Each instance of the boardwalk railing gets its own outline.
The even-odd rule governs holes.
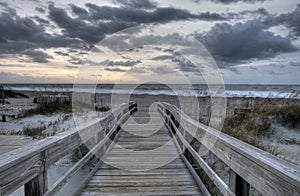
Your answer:
[[[127,104],[122,104],[117,110],[111,111],[103,118],[96,120],[88,125],[82,127],[78,130],[74,129],[33,143],[16,150],[7,153],[0,156],[0,195],[8,195],[23,185],[25,189],[25,195],[31,196],[38,195],[53,195],[63,187],[72,177],[78,171],[88,162],[91,160],[96,159],[94,167],[90,171],[86,178],[82,180],[82,186],[78,187],[78,193],[82,190],[85,184],[96,171],[98,167],[102,162],[99,159],[106,151],[109,147],[111,143],[116,137],[120,129],[120,124],[124,123],[132,113],[136,111],[137,107],[136,103],[131,103]],[[50,187],[48,189],[47,169],[56,162],[79,147],[84,144],[87,144],[91,150]]]
[[[263,195],[277,196],[288,195],[300,195],[300,168],[295,165],[280,159],[268,153],[227,135],[219,132],[200,123],[194,120],[189,117],[175,106],[165,103],[159,103],[158,109],[165,121],[166,125],[171,131],[174,137],[179,150],[183,152],[182,155],[183,159],[193,175],[205,195],[211,195],[203,184],[197,171],[197,167],[204,171],[211,181],[223,195],[249,195],[249,184]],[[199,146],[196,148],[190,144],[193,139],[208,149],[217,157],[230,168],[229,183],[226,184],[222,179],[204,160],[199,154]],[[193,165],[189,162],[192,157],[197,166]]]

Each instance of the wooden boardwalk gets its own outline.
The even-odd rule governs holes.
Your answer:
[[[24,185],[24,196],[36,196],[41,195],[48,196],[57,195],[67,185],[71,185],[74,178],[87,164],[90,169],[86,175],[81,178],[79,186],[72,186],[72,192],[76,195],[203,195],[208,196],[217,194],[231,196],[252,195],[253,191],[266,195],[300,195],[300,167],[283,160],[268,153],[204,125],[192,119],[175,106],[167,103],[159,103],[157,109],[149,113],[152,118],[147,117],[148,113],[138,112],[137,104],[132,102],[122,104],[113,111],[108,112],[106,116],[83,125],[78,129],[70,130],[42,140],[35,141],[15,150],[0,155],[0,196],[8,195]],[[90,151],[79,160],[53,184],[49,187],[47,174],[49,168],[62,158],[86,144],[92,145]],[[199,153],[199,146],[203,146],[216,156],[230,169],[227,173],[229,177],[228,181],[224,181],[204,159]],[[202,180],[210,182],[211,186],[206,187]],[[202,179],[198,172],[205,173],[206,178]],[[95,154],[101,156],[104,161],[99,161]],[[178,153],[184,150],[183,154]],[[193,139],[192,143],[188,142]]]
[[[0,155],[22,147],[23,146],[32,142],[34,141],[29,137],[22,136],[16,135],[0,135]]]
[[[134,121],[138,123],[146,123],[148,120],[145,113],[138,112],[123,126],[126,131],[122,130],[116,142],[109,151],[105,154],[104,159],[105,164],[101,166],[86,186],[81,195],[202,195],[201,191],[183,161],[180,157],[169,132],[165,126],[162,126],[163,122],[158,113],[151,113],[153,119],[145,126],[142,124],[134,124]]]

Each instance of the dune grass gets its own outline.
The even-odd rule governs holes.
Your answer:
[[[42,126],[36,127],[25,127],[22,132],[23,132],[24,135],[32,137],[34,139],[41,137],[45,137],[43,135],[43,131],[47,128],[43,125]]]
[[[241,114],[236,114],[231,117],[226,117],[224,123],[223,127],[222,132],[243,141],[259,148],[270,152],[271,153],[276,154],[275,149],[270,149],[261,142],[263,142],[262,138],[267,138],[271,136],[274,132],[272,125],[273,123],[277,123],[289,128],[296,128],[300,126],[300,105],[292,104],[291,105],[279,106],[258,106],[251,110],[250,112]],[[200,118],[199,121],[200,122],[207,125],[207,120]]]
[[[42,103],[40,104],[35,108],[23,111],[18,117],[20,118],[27,117],[35,115],[50,115],[57,112],[61,112],[68,113],[72,112],[72,108],[71,103],[70,101],[60,102],[62,101],[53,101],[55,102]]]
[[[101,106],[95,106],[95,110],[98,112],[105,112],[110,110],[110,107],[106,106],[107,105],[103,105]]]

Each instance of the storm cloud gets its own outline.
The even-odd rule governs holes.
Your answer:
[[[100,6],[90,3],[85,4],[84,8],[73,5],[70,5],[72,12],[76,17],[75,18],[70,16],[65,9],[57,7],[52,3],[48,6],[49,12],[49,17],[58,27],[62,28],[65,35],[74,38],[79,38],[89,43],[96,43],[103,39],[107,35],[131,27],[137,26],[141,24],[146,24],[165,23],[173,21],[186,20],[195,20],[216,21],[225,20],[226,18],[219,14],[207,12],[196,14],[192,14],[188,11],[175,8],[161,8],[157,7],[153,10],[150,11],[141,9],[136,9],[137,5],[135,3],[132,7],[126,6],[118,7]],[[147,1],[143,1],[142,3]]]
[[[42,22],[39,17],[33,17],[33,19],[29,17],[22,17],[18,15],[15,9],[11,8],[5,3],[1,3],[2,12],[0,14],[0,49],[2,54],[14,54],[21,53],[26,50],[31,49],[43,48],[60,47],[68,47],[77,45],[78,48],[79,41],[74,39],[69,38],[62,35],[51,34],[47,33],[43,25],[39,24],[39,22]],[[43,18],[43,23],[48,23]]]
[[[276,24],[282,24],[286,26],[291,29],[292,29],[294,36],[300,36],[300,4],[298,4],[296,9],[292,12],[286,14],[282,14],[274,19]]]
[[[147,0],[113,0],[114,3],[117,4],[124,6],[136,8],[151,9],[155,8],[157,7],[157,3],[153,1]]]
[[[297,49],[291,42],[289,38],[280,36],[273,33],[264,29],[267,28],[258,20],[253,20],[243,23],[238,23],[233,25],[226,23],[221,23],[217,24],[208,32],[196,35],[196,38],[203,43],[213,56],[219,60],[228,61],[245,60],[253,58],[261,58],[261,59],[274,56],[278,53],[282,53],[287,52],[296,51]]]
[[[218,3],[228,4],[235,3],[243,2],[248,3],[255,3],[259,2],[261,3],[267,0],[210,0],[211,2]],[[201,0],[195,0],[193,1],[199,3]]]
[[[107,65],[110,66],[119,66],[130,67],[138,64],[142,62],[140,61],[133,61],[130,60],[126,61],[112,61]]]
[[[46,63],[50,62],[49,61],[49,59],[53,59],[53,57],[46,53],[42,51],[34,50],[27,50],[23,52],[22,51],[22,55],[25,55],[30,59],[29,62]]]

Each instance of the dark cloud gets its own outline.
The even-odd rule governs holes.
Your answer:
[[[32,18],[38,23],[42,25],[43,26],[49,26],[50,25],[49,21],[44,19],[37,16],[33,16]]]
[[[261,3],[267,0],[210,0],[211,2],[220,3],[226,4],[235,3],[241,2],[250,3],[255,3],[259,2]],[[197,3],[201,1],[202,0],[194,0],[194,2],[198,2]]]
[[[59,51],[55,51],[56,54],[62,56],[70,56],[68,55],[70,54],[66,53]]]
[[[239,13],[240,14],[255,14],[256,16],[259,15],[264,16],[268,16],[269,14],[269,12],[264,8],[257,8],[259,9],[248,11],[250,10],[246,10]]]
[[[119,7],[99,6],[95,4],[89,3],[86,4],[86,8],[82,8],[74,5],[70,5],[75,18],[70,16],[65,9],[57,7],[52,3],[49,6],[49,17],[58,27],[62,28],[64,35],[74,38],[79,38],[89,43],[96,43],[103,39],[107,34],[111,34],[124,29],[142,24],[157,23],[165,23],[173,21],[194,19],[210,21],[213,20],[225,20],[224,16],[214,13],[209,12],[197,14],[192,14],[185,10],[173,8],[156,8],[150,11],[127,6]],[[135,2],[134,0],[129,2]],[[144,3],[147,1],[139,3]]]
[[[216,24],[209,32],[201,34],[196,35],[196,38],[203,43],[213,56],[217,58],[217,60],[229,61],[244,60],[254,58],[264,58],[271,57],[281,52],[289,52],[297,50],[297,49],[291,42],[289,38],[278,36],[271,32],[264,29],[267,27],[258,20],[253,20],[245,23],[239,23],[232,25],[226,23]]]
[[[112,61],[107,65],[110,66],[121,66],[130,67],[138,64],[142,62],[140,61],[133,61],[130,60],[126,61]]]
[[[196,73],[199,72],[199,71],[195,65],[193,63],[182,56],[178,54],[175,53],[174,55],[174,59],[173,57],[172,62],[176,62],[179,66],[180,70],[184,72],[192,72]]]
[[[162,61],[166,60],[170,60],[174,58],[172,55],[160,55],[162,56],[158,56],[151,59],[151,60]]]
[[[146,73],[146,72],[145,68],[141,67],[135,67],[137,66],[133,67],[130,69],[130,72],[139,73]]]
[[[198,19],[201,20],[223,20],[224,16],[216,14],[208,13],[192,14],[185,10],[173,8],[157,8],[155,3],[148,1],[124,1],[123,6],[119,7],[98,6],[90,3],[83,7],[79,7],[74,5],[70,5],[72,14],[68,13],[65,9],[57,7],[51,2],[48,7],[48,18],[51,20],[47,20],[38,16],[24,17],[19,16],[14,8],[9,7],[7,3],[0,2],[1,9],[0,18],[0,53],[5,54],[21,54],[25,51],[31,50],[63,47],[72,49],[79,48],[82,50],[90,50],[94,44],[102,40],[105,36],[126,28],[148,23],[163,23],[180,20]],[[48,33],[46,29],[50,28],[53,21],[60,29],[63,34]],[[34,8],[39,12],[46,12],[42,7]],[[80,60],[69,60],[74,64],[81,64]],[[151,10],[136,9],[140,7],[146,8],[154,8]],[[46,60],[37,59],[37,61],[46,62]]]
[[[41,26],[36,24],[34,21],[27,17],[23,18],[19,17],[14,9],[10,9],[5,12],[2,12],[0,16],[0,37],[5,40],[26,40],[30,42],[33,42],[35,37],[39,38],[43,36],[44,30]]]
[[[240,2],[253,3],[261,2],[261,3],[265,1],[266,0],[210,0],[210,1],[218,3],[222,3],[227,4]]]
[[[85,5],[89,8],[92,18],[98,20],[109,20],[116,21],[129,22],[141,24],[150,23],[164,23],[172,21],[185,20],[191,19],[208,20],[226,20],[223,16],[218,14],[209,12],[197,14],[192,14],[186,10],[178,9],[170,7],[166,8],[157,8],[152,11],[147,11],[128,7],[124,7],[118,8],[119,7],[98,6],[94,4],[89,3]]]
[[[165,52],[171,53],[173,55],[161,55],[153,58],[150,60],[161,61],[170,60],[171,62],[176,63],[179,67],[180,70],[184,72],[192,72],[196,73],[199,72],[198,68],[190,61],[186,59],[186,58],[181,55],[177,53],[172,50],[165,49]],[[160,69],[164,70],[164,68],[162,66]]]
[[[66,65],[65,67],[69,69],[78,69],[78,66],[72,65]]]
[[[22,17],[17,14],[16,10],[11,8],[5,3],[0,3],[2,10],[0,17],[0,52],[3,54],[17,54],[21,53],[26,50],[31,49],[43,48],[43,49],[55,47],[80,47],[80,43],[78,40],[69,38],[62,35],[51,34],[47,33],[45,29],[43,24],[47,24],[49,22],[36,16],[31,18],[29,17]]]
[[[4,64],[0,63],[0,67],[26,67],[24,65],[16,64]]]
[[[47,11],[45,9],[40,7],[36,7],[35,10],[40,13],[45,13]]]
[[[71,9],[74,14],[78,16],[83,17],[88,16],[89,13],[88,12],[86,9],[79,7],[73,4],[70,4]]]
[[[246,10],[239,12],[235,13],[233,12],[227,13],[228,18],[231,18],[231,20],[242,20],[244,19],[249,20],[249,18],[258,18],[269,17],[271,14],[264,8],[259,8],[255,10]]]
[[[84,63],[85,62],[81,59],[77,57],[71,56],[69,62],[70,63],[75,65],[79,65]]]
[[[300,62],[297,62],[293,61],[288,64],[291,66],[300,67]]]
[[[113,1],[116,5],[117,4],[124,6],[136,8],[151,9],[155,8],[157,7],[157,3],[153,1],[147,0],[115,0]]]
[[[57,26],[63,29],[63,33],[67,36],[74,38],[79,38],[85,41],[92,42],[96,42],[103,38],[104,38],[104,34],[102,33],[101,28],[90,24],[85,23],[83,20],[70,17],[65,10],[66,9],[55,7],[53,3],[48,6],[49,10],[49,18],[57,24]]]
[[[292,12],[286,14],[282,14],[274,19],[276,24],[282,24],[286,26],[291,29],[292,29],[294,35],[296,36],[300,36],[300,4],[298,4],[296,9]]]
[[[53,57],[48,54],[44,53],[46,52],[35,50],[27,50],[23,52],[22,53],[22,54],[27,56],[30,59],[29,62],[46,63],[50,62],[49,61],[48,59],[53,59]]]
[[[105,69],[106,71],[119,72],[126,72],[127,70],[122,69],[118,68],[114,68],[106,67]]]
[[[284,14],[276,15],[278,14],[270,14],[266,9],[262,8],[260,8],[256,10],[252,10],[250,11],[248,10],[237,13],[233,13],[227,14],[233,19],[239,19],[243,17],[247,17],[248,15],[252,15],[256,17],[258,22],[259,21],[260,21],[260,25],[264,25],[266,30],[267,29],[274,26],[283,25],[290,29],[291,31],[291,36],[295,38],[299,37],[300,35],[300,4],[298,4],[295,10],[291,12]]]
[[[162,66],[158,66],[150,67],[149,69],[153,72],[159,74],[166,74],[175,72],[174,68],[173,67],[169,67],[164,65]]]

